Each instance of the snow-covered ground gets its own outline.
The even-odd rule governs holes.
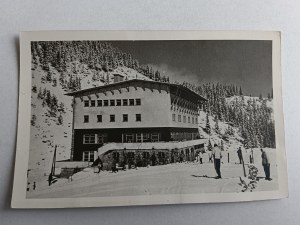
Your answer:
[[[60,179],[55,183],[49,187],[46,176],[44,180],[36,181],[36,190],[30,189],[27,195],[28,198],[60,198],[117,196],[155,195],[170,194],[186,194],[209,193],[232,193],[241,192],[240,177],[243,178],[243,167],[238,162],[237,156],[234,152],[230,153],[230,163],[228,163],[227,155],[224,151],[221,168],[222,179],[215,179],[216,174],[213,163],[209,163],[207,154],[204,154],[203,164],[193,162],[179,163],[165,165],[146,168],[146,167],[113,173],[109,171],[104,171],[99,174],[94,172],[94,168],[88,168],[83,171],[73,175],[72,181],[65,179]],[[276,190],[278,187],[277,167],[275,161],[276,157],[274,149],[267,149],[271,162],[271,173],[272,181],[265,181],[264,176],[259,149],[254,149],[254,155],[255,165],[258,169],[258,178],[257,187],[252,191],[265,191]],[[247,174],[248,172],[248,163],[246,152],[244,156],[245,160]]]

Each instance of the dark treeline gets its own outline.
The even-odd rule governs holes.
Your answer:
[[[147,65],[142,65],[129,54],[121,51],[117,48],[113,47],[111,43],[100,41],[64,41],[56,42],[32,42],[31,46],[32,56],[32,69],[36,69],[38,65],[46,72],[46,76],[40,78],[42,83],[50,82],[54,87],[59,83],[65,90],[74,91],[81,89],[80,79],[78,75],[84,63],[92,73],[92,81],[100,80],[106,84],[109,83],[108,73],[121,66],[123,66],[134,69],[152,80],[163,82],[169,82],[169,77],[161,76],[160,72]],[[185,82],[181,84],[207,98],[208,100],[204,110],[213,117],[217,123],[214,129],[218,133],[220,133],[218,121],[226,122],[237,128],[244,139],[244,144],[246,148],[257,147],[275,147],[275,131],[273,118],[271,118],[272,112],[271,108],[267,107],[267,100],[260,95],[260,99],[249,98],[246,102],[242,88],[231,84],[218,84],[205,83],[201,85],[196,85]],[[50,114],[55,115],[59,108],[56,104],[57,100],[47,92],[39,90],[39,98],[43,100],[43,105],[47,105],[50,109]],[[50,66],[54,67],[59,72],[59,77],[58,81],[51,75]],[[226,136],[233,135],[234,131],[230,127],[225,133],[219,135]],[[205,127],[208,134],[211,130],[209,120]],[[68,65],[73,65],[70,74],[66,73]],[[268,100],[272,100],[273,94],[268,94]],[[234,96],[240,96],[229,101],[227,99]]]
[[[260,97],[261,98],[251,98],[243,95],[242,88],[233,85],[219,84],[213,84],[207,83],[197,87],[186,83],[183,84],[208,99],[207,103],[205,105],[204,110],[209,114],[214,117],[215,122],[215,131],[227,139],[227,136],[233,135],[233,130],[229,128],[225,132],[224,134],[220,134],[218,121],[226,122],[235,127],[237,127],[241,135],[244,139],[244,145],[246,148],[261,147],[275,147],[275,131],[274,122],[272,116],[272,109],[267,106],[267,102],[272,100],[272,95],[268,94],[268,99]],[[206,128],[206,132],[210,133],[211,129],[208,117],[207,116]]]
[[[49,65],[55,67],[57,71],[63,74],[66,70],[68,63],[76,61],[80,63],[85,64],[89,67],[89,69],[94,71],[93,79],[96,77],[99,71],[107,72],[112,71],[118,67],[123,66],[134,69],[152,80],[163,82],[169,82],[169,77],[165,76],[161,76],[160,72],[147,65],[140,65],[140,63],[129,54],[123,52],[117,48],[113,47],[110,42],[96,41],[64,41],[46,42],[40,41],[42,42],[32,42],[31,46],[32,58],[32,62],[35,68],[40,63],[44,71],[49,71]],[[72,72],[77,73],[78,71],[75,67]],[[105,81],[108,78],[101,78]]]

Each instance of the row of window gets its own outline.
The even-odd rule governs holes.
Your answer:
[[[99,134],[84,134],[83,137],[83,144],[100,144],[108,142],[108,137],[106,133],[103,133]]]
[[[122,116],[123,120],[121,121],[126,122],[130,121],[129,120],[129,118],[128,114],[123,114]],[[111,122],[115,122],[116,120],[116,118],[114,114],[110,114],[112,115],[109,115],[109,121]],[[137,122],[141,122],[141,114],[135,114],[135,121]],[[103,120],[103,115],[97,115],[97,122],[100,122],[100,124]],[[84,123],[89,123],[89,115],[84,115]]]
[[[122,141],[123,143],[127,143],[140,142],[138,143],[145,142],[158,142],[161,140],[161,136],[160,133],[155,132],[153,133],[123,133],[122,136]],[[98,144],[107,143],[108,141],[108,137],[107,133],[100,133],[98,134],[84,134],[83,137],[83,144]]]
[[[159,142],[161,139],[160,133],[125,133],[127,134],[122,134],[122,142],[130,143],[135,142]]]
[[[94,151],[86,151],[84,152],[83,153],[83,161],[88,162],[93,162],[94,160],[94,155],[95,157]]]
[[[110,106],[137,106],[141,105],[141,99],[111,99],[109,100],[85,100],[84,103],[84,107],[100,107],[105,106],[103,107]]]
[[[197,139],[200,138],[199,135],[199,133],[193,132],[171,132],[171,139],[174,141],[191,140]]]
[[[177,121],[180,122],[187,123],[198,124],[198,120],[197,116],[196,118],[188,116],[187,118],[184,114],[183,116],[179,115],[178,114]],[[176,114],[172,114],[172,120],[175,121],[176,121]]]

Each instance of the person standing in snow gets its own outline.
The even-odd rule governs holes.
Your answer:
[[[102,164],[103,166],[102,161],[100,158],[101,157],[97,157],[99,158],[98,167],[98,172],[99,174],[102,168]]]
[[[155,166],[156,164],[156,157],[154,151],[153,154],[151,156],[152,166]]]
[[[220,165],[221,167],[221,161],[222,155],[221,150],[216,143],[215,145],[214,143],[214,147],[212,151],[212,154],[214,158],[214,163],[216,172],[218,176],[215,178],[219,179],[223,178],[221,176]]]
[[[243,160],[243,159],[241,147],[239,147],[239,149],[237,151],[238,157],[241,165]]]
[[[118,170],[116,166],[117,165],[115,157],[113,157],[111,171],[112,169],[112,173],[114,173],[118,172]]]
[[[266,152],[261,147],[262,156],[261,154],[262,160],[262,165],[264,169],[266,179],[265,177],[265,179],[269,181],[273,179],[270,178],[270,165],[269,158]]]
[[[201,150],[199,153],[199,158],[200,164],[203,164],[203,160],[202,162],[203,156],[203,152]]]
[[[212,163],[213,162],[212,159],[213,155],[212,157],[212,152],[210,151],[208,151],[209,162]]]
[[[180,157],[180,163],[184,162],[183,161],[184,156],[183,152],[181,152]]]

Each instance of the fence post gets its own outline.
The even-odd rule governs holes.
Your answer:
[[[228,164],[230,162],[230,158],[229,153],[228,151]]]

